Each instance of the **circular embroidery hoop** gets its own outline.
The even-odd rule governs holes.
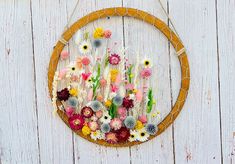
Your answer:
[[[108,8],[96,11],[89,14],[83,17],[76,22],[67,30],[63,34],[61,39],[59,40],[54,48],[52,55],[50,59],[49,67],[48,72],[48,85],[51,98],[52,96],[52,85],[54,76],[57,69],[58,62],[60,57],[60,54],[65,46],[74,34],[80,29],[89,23],[104,17],[119,16],[123,16],[132,17],[143,21],[154,26],[161,32],[166,36],[176,50],[176,53],[180,62],[181,72],[181,87],[176,101],[173,107],[170,112],[158,125],[158,131],[155,135],[151,136],[148,141],[159,135],[172,124],[179,114],[182,109],[187,97],[188,92],[190,83],[190,72],[189,65],[187,57],[183,44],[180,39],[164,22],[152,15],[146,12],[137,9],[129,8],[118,7],[116,8]],[[88,136],[83,135],[81,131],[73,131],[77,134],[83,138],[89,141],[100,145],[114,147],[124,147],[136,145],[143,143],[144,142],[137,142],[139,141],[114,144],[111,144],[105,141],[101,140],[96,140],[98,141],[93,140]],[[58,114],[64,122],[65,124],[69,126],[68,119],[67,115],[61,110],[57,110]],[[61,102],[57,101],[57,107],[61,106]]]

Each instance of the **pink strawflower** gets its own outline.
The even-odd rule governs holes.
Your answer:
[[[121,60],[119,55],[117,54],[113,54],[109,56],[109,63],[113,65],[118,65]]]
[[[90,77],[91,73],[82,73],[82,79],[85,81]]]
[[[117,111],[119,115],[120,120],[125,120],[125,119],[127,116],[127,110],[124,108],[122,107],[117,109],[119,110]]]
[[[117,134],[112,132],[108,132],[110,133],[106,133],[105,136],[105,140],[109,143],[114,144],[118,142]]]
[[[115,119],[111,120],[110,125],[112,129],[117,130],[121,128],[122,126],[122,121],[118,118],[113,118]]]
[[[66,115],[69,117],[71,117],[74,113],[75,109],[72,107],[68,107],[64,110],[66,111]]]
[[[105,30],[104,33],[104,37],[107,39],[111,37],[112,33],[110,30]]]
[[[71,129],[76,130],[80,130],[83,126],[85,122],[84,118],[80,115],[78,114],[74,114],[73,116],[69,118],[68,123],[69,121],[69,127],[70,125]]]
[[[89,128],[93,131],[95,131],[99,128],[99,124],[97,122],[93,121],[94,122],[89,122],[88,124]]]
[[[90,64],[90,59],[87,57],[83,57],[82,60],[82,64],[86,66]]]
[[[103,112],[104,111],[100,110],[95,113],[96,115],[96,117],[101,118],[103,116]]]
[[[143,124],[147,123],[147,119],[146,115],[143,115],[139,116],[138,120],[139,118],[139,122],[140,120]]]
[[[68,58],[69,57],[69,53],[66,51],[62,51],[60,55],[61,59],[64,60]]]
[[[92,117],[94,112],[93,111],[90,107],[86,106],[84,107],[83,107],[81,111],[81,115],[86,118],[88,118]]]
[[[142,69],[142,71],[140,73],[141,77],[143,78],[147,78],[151,76],[152,74],[152,72],[150,68],[146,68]]]

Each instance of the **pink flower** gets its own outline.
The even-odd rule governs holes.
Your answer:
[[[127,84],[126,84],[125,88],[128,90],[133,90],[134,89],[134,85],[129,83]]]
[[[111,54],[113,55],[109,56],[109,63],[113,65],[118,65],[121,60],[119,55],[117,54]]]
[[[136,94],[136,98],[138,102],[141,102],[143,98],[143,94],[141,90],[138,90]]]
[[[88,118],[92,117],[93,113],[93,111],[90,107],[84,106],[86,107],[83,107],[81,111],[81,115],[86,118]]]
[[[71,117],[74,113],[75,109],[72,107],[68,107],[64,110],[66,111],[66,115],[69,117]]]
[[[125,120],[125,119],[127,116],[127,110],[124,108],[118,108],[118,112],[120,120]]]
[[[118,113],[119,115],[123,115],[127,113],[127,110],[125,108],[121,107],[119,108],[118,109]]]
[[[82,79],[85,81],[90,77],[91,73],[82,73]]]
[[[66,51],[62,51],[60,55],[61,59],[64,60],[68,58],[69,57],[69,53]]]
[[[67,69],[65,68],[63,69],[59,72],[58,79],[61,80],[64,78],[67,72]]]
[[[83,57],[81,63],[82,61],[82,64],[86,66],[90,64],[90,59],[87,57]]]
[[[146,68],[142,69],[142,71],[140,73],[141,77],[143,78],[147,78],[151,76],[152,74],[152,72],[150,68]]]
[[[113,118],[115,119],[111,120],[110,125],[112,129],[117,130],[121,128],[122,126],[122,121],[118,118]]]
[[[117,92],[118,90],[118,86],[111,84],[111,91],[113,92]]]
[[[69,121],[69,127],[70,125],[71,129],[76,130],[80,130],[82,128],[85,121],[83,117],[82,116],[78,114],[74,114],[73,116],[69,118],[68,123]]]
[[[112,33],[110,30],[105,30],[104,33],[104,37],[107,39],[111,37]]]
[[[108,132],[110,133],[106,133],[105,136],[105,140],[109,143],[114,144],[118,142],[117,134],[112,132]]]
[[[100,83],[101,87],[105,87],[107,83],[107,82],[103,77],[100,81]]]
[[[96,117],[100,118],[104,115],[103,114],[102,110],[100,110],[96,112]]]
[[[93,122],[89,122],[88,124],[89,128],[93,131],[96,131],[99,127],[98,123],[94,121]]]
[[[147,119],[146,115],[143,115],[139,116],[138,120],[139,118],[139,122],[140,120],[143,124],[147,123]]]

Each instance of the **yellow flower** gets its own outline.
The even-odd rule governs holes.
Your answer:
[[[142,122],[138,120],[136,123],[135,129],[139,130],[143,128],[144,126]]]
[[[117,69],[111,69],[110,72],[111,78],[111,82],[115,82],[117,78],[117,76],[119,72]]]
[[[112,103],[110,100],[108,100],[105,102],[105,106],[110,107]]]
[[[83,126],[82,131],[82,133],[86,136],[90,134],[91,133],[91,129],[87,126],[85,126],[87,125]]]
[[[133,93],[137,93],[139,91],[137,89],[133,89]]]
[[[98,39],[103,37],[104,36],[104,32],[103,28],[99,27],[95,29],[93,35],[95,39]]]
[[[75,96],[79,95],[78,94],[78,90],[74,88],[73,88],[69,90],[70,95]]]

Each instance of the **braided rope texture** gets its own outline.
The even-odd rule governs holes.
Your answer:
[[[182,109],[187,97],[188,92],[190,84],[190,72],[189,65],[186,52],[181,50],[185,48],[184,47],[181,41],[177,36],[164,22],[152,15],[146,12],[137,9],[120,7],[113,8],[108,8],[96,11],[89,14],[83,17],[76,22],[69,28],[63,33],[62,37],[64,41],[68,42],[77,31],[78,30],[85,26],[89,23],[102,18],[114,16],[123,16],[132,17],[143,21],[154,26],[163,33],[173,46],[176,52],[183,51],[178,57],[180,62],[181,70],[181,87],[176,101],[173,107],[170,112],[158,125],[158,131],[156,135],[150,136],[148,141],[159,135],[163,132],[172,124],[179,114]],[[52,85],[55,72],[57,69],[58,62],[59,60],[60,54],[65,46],[64,42],[58,41],[53,51],[50,61],[48,71],[48,84],[49,92],[52,99]],[[110,144],[105,141],[101,140],[96,140],[98,141],[93,140],[88,136],[83,135],[81,131],[73,131],[77,134],[83,138],[89,141],[100,145],[112,147],[124,147],[136,145],[143,143],[144,142],[129,142],[114,144]],[[67,126],[69,127],[68,118],[64,111],[60,110],[56,110],[58,114]],[[61,105],[61,102],[57,101],[57,107]]]

